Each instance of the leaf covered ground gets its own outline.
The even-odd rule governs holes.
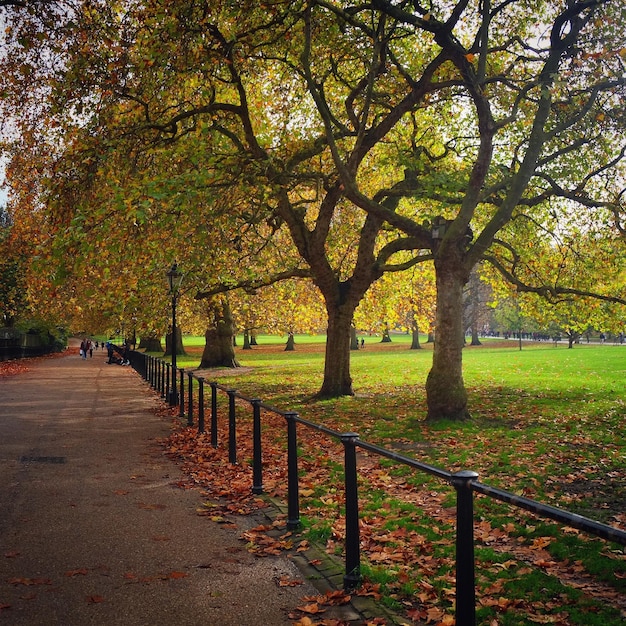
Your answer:
[[[408,352],[405,346],[370,346],[353,357],[357,395],[332,401],[310,402],[322,356],[320,346],[299,346],[296,354],[283,355],[281,346],[269,346],[245,355],[244,368],[203,372],[204,377],[238,388],[246,397],[259,397],[272,406],[298,411],[302,417],[341,432],[357,431],[362,439],[447,470],[474,469],[482,481],[626,530],[626,447],[624,443],[626,348],[525,351],[521,354],[502,347],[480,348],[466,355],[466,381],[471,392],[473,420],[463,423],[425,424],[423,379],[429,363],[428,351]],[[479,496],[475,500],[476,570],[479,625],[545,624],[618,626],[626,621],[626,560],[623,548]],[[357,592],[392,610],[398,618],[372,617],[367,624],[454,624],[454,491],[449,485],[396,463],[360,451],[358,458],[362,574],[365,582]],[[263,495],[252,495],[251,410],[245,402],[237,401],[237,464],[228,461],[227,397],[219,395],[219,447],[212,448],[209,434],[201,434],[177,420],[164,449],[184,468],[189,480],[180,487],[200,486],[207,500],[198,512],[212,523],[229,523],[231,515],[251,515],[272,509],[287,497],[285,419],[263,410]],[[246,529],[241,538],[256,556],[297,553],[314,560],[313,545],[321,547],[341,564],[345,531],[343,520],[343,448],[321,432],[299,429],[300,508],[302,529],[288,533],[284,513]],[[341,626],[341,622],[328,616],[333,606],[350,601],[350,595],[340,590],[305,598],[290,617],[301,626]],[[0,377],[28,371],[30,360],[0,362]],[[299,581],[284,580],[279,584],[294,585]]]
[[[363,439],[448,470],[472,469],[480,473],[480,481],[626,529],[626,468],[623,429],[624,408],[623,385],[619,382],[626,360],[626,351],[600,354],[584,353],[585,364],[599,372],[580,371],[580,363],[566,364],[573,351],[519,354],[509,351],[503,355],[495,348],[470,363],[468,379],[474,405],[473,419],[462,424],[425,424],[423,388],[412,380],[421,370],[404,370],[404,359],[425,359],[369,345],[372,364],[355,368],[364,390],[355,397],[323,402],[309,402],[317,348],[307,346],[286,366],[276,349],[256,350],[257,365],[240,370],[203,372],[207,380],[224,380],[247,397],[259,397],[272,406],[298,411],[302,417],[341,432],[357,431]],[[500,625],[547,623],[569,625],[622,625],[626,616],[626,561],[623,548],[479,496],[475,502],[476,564],[478,624]],[[360,451],[358,460],[362,572],[365,582],[359,593],[370,595],[399,615],[403,623],[454,624],[454,490],[448,485],[404,466]],[[192,483],[206,490],[207,503],[200,513],[218,522],[233,514],[248,514],[268,505],[268,499],[286,499],[286,431],[284,418],[263,410],[263,496],[252,496],[251,410],[245,402],[237,402],[237,464],[228,463],[227,398],[222,393],[218,405],[220,446],[212,448],[209,434],[199,434],[195,428],[177,427],[166,443],[168,453],[183,465]],[[300,507],[302,530],[287,533],[284,516],[246,531],[242,538],[257,556],[295,551],[306,555],[310,544],[323,545],[328,554],[341,559],[345,531],[343,519],[343,448],[321,432],[299,428]],[[304,599],[293,623],[327,625],[338,623],[324,619],[324,607],[338,598]],[[516,369],[521,384],[514,387],[506,376],[495,382],[497,368]],[[381,382],[381,374],[397,367],[396,375]],[[379,383],[362,384],[368,378]]]

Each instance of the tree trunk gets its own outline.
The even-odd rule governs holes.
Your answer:
[[[243,339],[243,350],[251,350],[250,334],[248,330],[246,330],[248,329],[244,330]]]
[[[182,339],[182,334],[181,329],[178,325],[176,328],[176,355],[185,355]],[[164,356],[171,356],[172,352],[172,336],[171,332],[166,334],[166,346]]]
[[[216,312],[216,323],[215,328],[208,328],[205,334],[205,346],[199,368],[224,367],[237,368],[239,364],[236,358],[233,343],[233,338],[235,330],[234,325],[228,305],[224,304],[221,313]]]
[[[147,352],[163,352],[161,341],[158,337],[154,336],[141,336],[139,345],[139,349],[143,349]]]
[[[410,348],[412,350],[421,349],[421,347],[419,337],[419,329],[417,325],[418,324],[413,323],[412,328],[412,342]]]
[[[475,346],[479,346],[483,344],[480,342],[478,330],[476,326],[472,324],[471,331],[471,337],[472,337],[470,345]]]
[[[350,373],[350,334],[354,310],[357,305],[345,304],[332,309],[328,307],[328,323],[324,370],[324,378],[322,386],[317,395],[318,398],[328,398],[349,395],[354,395],[352,387],[352,379]]]
[[[351,326],[350,331],[350,350],[358,350],[359,348],[358,337],[357,338],[356,328],[353,326]]]
[[[444,419],[461,420],[468,418],[467,402],[468,398],[462,375],[462,352],[464,341],[463,314],[463,289],[466,279],[461,271],[454,266],[456,259],[440,262],[436,268],[437,299],[436,322],[436,340],[434,346],[432,367],[428,375],[426,385],[428,412],[427,419],[431,421]]]
[[[392,342],[390,335],[390,330],[388,326],[386,326],[383,332],[382,336],[381,343],[385,343]]]
[[[289,332],[287,342],[284,350],[287,351],[295,351],[295,341],[293,333]]]
[[[250,345],[252,346],[256,346],[258,345],[256,331],[251,331],[250,334]]]

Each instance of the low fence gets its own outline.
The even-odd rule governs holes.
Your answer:
[[[210,433],[212,446],[218,447],[218,392],[228,395],[228,448],[229,462],[237,463],[236,399],[251,405],[253,425],[252,493],[263,493],[263,470],[261,436],[261,409],[285,418],[287,446],[287,529],[295,529],[300,525],[298,459],[298,425],[317,431],[342,443],[344,452],[345,523],[345,563],[344,586],[347,590],[356,588],[361,581],[358,486],[357,448],[361,449],[434,476],[451,484],[456,492],[456,626],[476,626],[473,492],[531,512],[538,516],[556,521],[603,539],[626,545],[626,532],[579,515],[478,482],[478,473],[468,470],[452,473],[424,463],[362,440],[357,433],[347,432],[341,433],[302,418],[297,412],[280,410],[255,398],[249,398],[232,389],[179,368],[173,373],[170,362],[135,351],[130,356],[131,364],[163,398],[175,398],[180,418],[187,418],[187,425],[193,427],[195,419],[199,433],[205,433],[205,386],[210,387]],[[194,386],[198,397],[194,400]],[[175,394],[170,393],[175,385]]]
[[[36,346],[16,345],[0,345],[0,361],[29,358],[42,356],[53,353],[60,352],[59,347],[55,345]]]

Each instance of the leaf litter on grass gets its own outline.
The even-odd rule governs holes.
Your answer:
[[[450,487],[442,489],[425,476],[416,481],[395,475],[396,468],[390,468],[377,457],[359,451],[360,539],[364,569],[374,577],[380,568],[393,575],[379,587],[379,595],[405,616],[435,624],[445,624],[454,609],[454,538],[455,508],[449,505]],[[580,564],[554,559],[546,549],[553,540],[552,536],[529,541],[518,536],[518,528],[532,526],[533,517],[525,512],[510,510],[511,523],[503,526],[494,525],[486,518],[476,518],[476,548],[486,546],[499,557],[477,562],[477,607],[487,610],[494,620],[506,614],[524,616],[528,623],[580,623],[568,621],[568,609],[581,603],[574,597],[563,596],[552,602],[534,601],[512,597],[505,587],[536,569],[589,598],[589,611],[596,611],[603,602],[626,616],[625,596],[612,586],[596,581]],[[210,500],[199,513],[222,524],[231,515],[249,515],[269,506],[267,498],[251,494],[251,424],[242,418],[238,423],[238,457],[246,461],[236,465],[229,464],[225,448],[212,448],[208,434],[198,434],[194,428],[180,428],[166,442],[167,453],[181,463],[191,482],[203,488]],[[341,445],[314,431],[307,432],[300,442],[299,454],[301,514],[313,527],[327,524],[330,530],[324,548],[333,556],[342,554],[345,529],[343,518],[343,487],[337,476],[337,466],[341,464],[343,451]],[[283,418],[264,413],[263,451],[264,455],[264,491],[269,497],[285,498],[287,481]],[[308,544],[301,539],[307,529],[295,533],[286,531],[286,516],[279,515],[273,524],[258,525],[243,532],[241,536],[248,550],[259,557],[306,550]],[[623,560],[623,554],[610,553],[615,562]],[[449,438],[448,445],[458,445],[459,438]],[[227,441],[228,432],[219,434],[220,441]]]

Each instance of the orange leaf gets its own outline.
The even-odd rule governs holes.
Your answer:
[[[180,579],[188,576],[188,574],[183,572],[175,571],[174,571],[169,574],[168,573],[168,578],[173,579]]]
[[[298,610],[299,610],[305,613],[311,614],[315,614],[324,612],[325,610],[320,607],[318,603],[312,603],[304,606],[298,607],[297,606]]]
[[[65,572],[65,576],[67,577],[71,577],[79,575],[87,575],[88,571],[86,568],[82,568],[78,569],[72,570]]]
[[[104,599],[102,596],[97,595],[87,596],[87,602],[91,604],[103,603]]]

